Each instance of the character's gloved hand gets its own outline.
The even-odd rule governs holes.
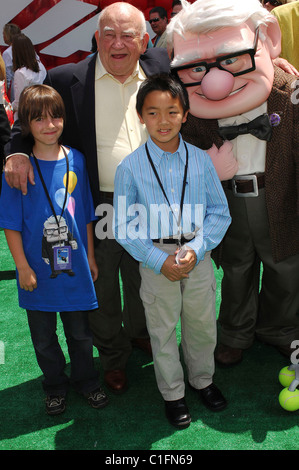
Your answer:
[[[218,149],[215,143],[207,152],[210,156],[220,180],[223,181],[230,179],[237,173],[238,169],[238,164],[233,154],[232,147],[232,143],[226,140],[223,145]]]

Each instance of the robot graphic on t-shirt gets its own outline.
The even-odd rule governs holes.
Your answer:
[[[72,250],[76,250],[78,247],[77,241],[73,238],[63,217],[58,217],[57,220],[54,216],[50,216],[44,223],[42,246],[42,257],[46,264],[51,265],[51,274],[50,278],[56,278],[59,273],[64,272],[71,276],[75,275],[72,269],[72,259],[71,254]]]

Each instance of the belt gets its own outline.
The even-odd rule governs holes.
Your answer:
[[[179,244],[179,240],[178,238],[168,237],[170,238],[152,239],[152,242],[156,243],[169,244]],[[193,237],[190,239],[188,239],[183,236],[182,236],[180,240],[180,243],[183,244],[187,243],[194,239],[194,237]]]
[[[103,198],[111,199],[113,200],[114,193],[112,192],[110,192],[100,191],[100,196]]]
[[[237,197],[258,197],[258,190],[265,187],[265,173],[256,173],[258,174],[244,175],[237,175],[227,182],[227,188],[233,191],[233,194]]]

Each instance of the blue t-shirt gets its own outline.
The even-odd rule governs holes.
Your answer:
[[[55,161],[37,160],[57,217],[56,221],[38,173],[33,157],[29,157],[34,168],[35,180],[35,185],[28,184],[28,192],[25,197],[18,189],[11,189],[3,178],[2,191],[0,201],[0,227],[21,232],[22,236],[24,251],[29,264],[37,276],[37,288],[30,292],[20,288],[17,275],[17,279],[20,307],[30,310],[51,311],[83,311],[98,308],[97,300],[87,258],[87,224],[96,219],[85,163],[85,158],[80,152],[71,148],[68,153],[69,167],[69,179],[67,197],[64,213],[61,215],[66,192],[66,177],[67,171],[66,158]]]

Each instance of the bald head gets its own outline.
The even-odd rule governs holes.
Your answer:
[[[112,75],[118,80],[123,83],[135,70],[141,54],[145,52],[149,38],[146,28],[145,18],[142,12],[132,5],[124,2],[118,2],[108,6],[100,13],[98,21],[98,29],[95,35],[97,42],[100,59],[102,64],[108,73]]]
[[[146,32],[146,23],[145,18],[142,12],[131,4],[124,2],[117,2],[110,5],[103,9],[98,18],[98,30],[100,30],[100,25],[102,21],[108,18],[118,17],[123,16],[128,17],[135,20],[137,29],[140,31],[140,36],[143,37]]]

